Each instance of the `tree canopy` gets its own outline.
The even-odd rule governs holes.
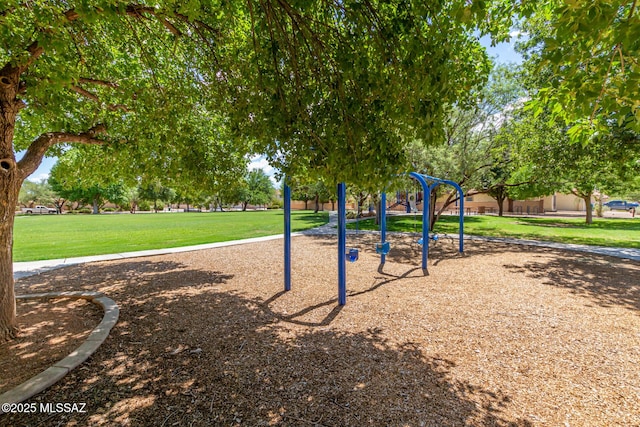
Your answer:
[[[597,130],[606,131],[610,121],[640,132],[640,37],[640,19],[637,0],[597,0],[586,2],[571,0],[552,0],[538,4],[521,24],[528,37],[527,42],[522,44],[523,51],[531,63],[535,65],[535,73],[544,77],[545,81],[540,87],[533,107],[538,114],[547,109],[557,118],[561,118],[572,125],[572,134],[590,134]]]
[[[491,32],[496,40],[504,39],[516,17],[528,18],[522,22],[548,23],[551,30],[532,32],[531,52],[539,52],[539,65],[551,76],[548,88],[539,91],[541,101],[555,103],[551,111],[568,119],[612,120],[623,126],[636,126],[638,114],[637,17],[635,0],[597,1],[593,5],[574,1],[523,2],[514,0],[415,2],[407,0],[270,0],[238,2],[159,0],[94,0],[87,2],[60,0],[5,0],[0,7],[0,120],[0,245],[0,342],[13,334],[15,327],[11,265],[13,215],[22,181],[37,169],[45,153],[56,155],[71,151],[66,144],[83,144],[91,147],[77,152],[103,166],[101,172],[125,179],[139,177],[201,182],[221,192],[244,173],[248,154],[264,154],[283,175],[322,178],[328,185],[344,180],[365,189],[376,188],[410,167],[406,146],[413,140],[428,145],[442,140],[446,108],[467,103],[471,89],[485,82],[490,63],[475,34]],[[18,162],[15,150],[27,150]]]

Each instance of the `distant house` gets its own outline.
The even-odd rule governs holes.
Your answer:
[[[542,214],[546,212],[568,211],[573,212],[585,212],[586,208],[584,200],[572,194],[566,194],[556,193],[549,196],[535,198],[524,200],[505,200],[503,210],[505,213],[526,214]],[[497,201],[488,195],[483,193],[470,195],[465,197],[464,205],[466,213],[498,213],[498,205]],[[446,197],[440,197],[436,203],[436,208],[440,208],[445,201]],[[459,203],[448,206],[451,211],[457,211]]]

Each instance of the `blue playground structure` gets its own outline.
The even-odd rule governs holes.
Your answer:
[[[424,275],[429,274],[427,265],[429,249],[429,221],[431,192],[438,186],[444,184],[451,185],[456,188],[460,199],[459,220],[459,252],[464,253],[464,193],[458,184],[452,181],[433,177],[415,172],[410,172],[409,176],[417,181],[423,188],[422,238],[417,241],[422,247],[422,268]],[[346,261],[355,262],[359,256],[358,249],[352,248],[347,251],[346,242],[346,183],[341,183],[337,185],[338,201],[338,305],[346,305]],[[284,290],[288,292],[291,288],[291,195],[290,187],[285,184],[284,191]],[[376,244],[375,252],[381,255],[381,267],[385,264],[387,255],[391,247],[390,242],[386,240],[386,193],[382,192],[381,197],[380,229],[381,241]],[[432,239],[437,241],[437,235]]]

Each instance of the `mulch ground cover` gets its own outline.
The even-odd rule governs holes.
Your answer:
[[[293,242],[293,289],[283,292],[282,240],[179,254],[72,266],[17,281],[17,293],[71,290],[101,291],[120,305],[120,319],[107,340],[88,361],[29,402],[87,403],[85,413],[11,414],[0,416],[0,425],[263,426],[465,426],[551,426],[640,425],[640,263],[595,255],[498,243],[468,242],[464,255],[457,254],[457,241],[440,240],[431,250],[428,276],[419,268],[420,248],[413,237],[394,236],[385,269],[379,269],[379,256],[375,254],[375,235],[349,236],[348,245],[360,248],[360,260],[347,266],[347,305],[337,306],[337,247],[335,237],[294,237]]]

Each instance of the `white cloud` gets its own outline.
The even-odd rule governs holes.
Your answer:
[[[27,180],[38,183],[44,181],[48,180],[48,179],[50,175],[49,173],[41,173],[37,174],[33,174],[27,178],[29,179]]]
[[[279,184],[275,177],[275,175],[278,171],[269,164],[265,156],[258,155],[251,158],[248,168],[250,170],[262,169],[270,178],[274,184]]]

